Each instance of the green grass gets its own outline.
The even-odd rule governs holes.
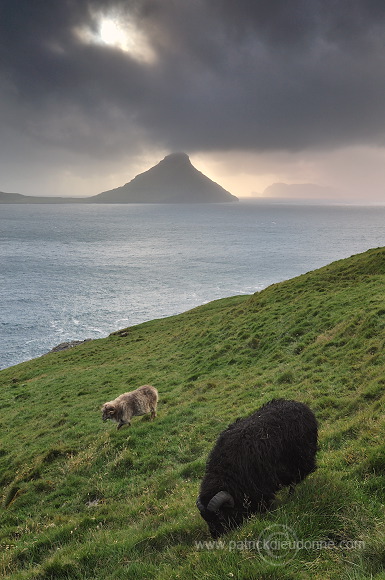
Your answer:
[[[385,580],[385,248],[379,248],[270,287],[257,294],[219,300],[177,316],[145,323],[60,353],[52,354],[0,371],[0,476],[2,513],[0,535],[1,556],[0,575],[14,579],[194,579],[281,580],[298,579]],[[273,511],[247,521],[242,527],[221,538],[223,544],[212,544],[206,525],[194,507],[207,456],[221,430],[238,417],[245,416],[272,398],[281,396],[309,403],[320,423],[319,468],[290,495],[284,489],[278,496]],[[101,404],[143,384],[153,384],[159,391],[158,418],[152,423],[147,416],[133,419],[132,427],[117,431],[115,424],[101,422]],[[298,539],[297,549],[270,553],[256,547],[258,538],[267,536],[269,528]]]

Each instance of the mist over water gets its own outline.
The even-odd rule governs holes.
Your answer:
[[[214,299],[240,294],[249,294],[275,283],[371,248],[385,245],[385,207],[327,206],[242,202],[232,204],[192,205],[1,205],[0,213],[0,369],[42,355],[61,342],[103,337],[120,328],[179,313]]]

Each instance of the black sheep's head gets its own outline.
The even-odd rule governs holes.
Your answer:
[[[199,496],[196,503],[202,517],[208,525],[211,536],[215,539],[227,532],[238,524],[237,512],[234,508],[234,500],[230,493],[226,491],[218,491],[210,500],[205,507]]]

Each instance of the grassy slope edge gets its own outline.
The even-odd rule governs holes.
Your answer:
[[[210,579],[385,579],[385,355],[385,248],[379,248],[332,264],[289,281],[274,285],[257,294],[223,299],[173,317],[145,323],[60,353],[52,354],[0,371],[0,474],[2,513],[0,536],[2,559],[0,571],[4,578],[137,579],[205,578]],[[314,409],[320,424],[319,469],[302,483],[291,497],[283,490],[272,512],[255,518],[223,538],[223,544],[210,544],[207,529],[194,506],[207,455],[220,431],[237,417],[246,415],[277,395],[304,401]],[[145,383],[155,384],[160,394],[158,418],[152,424],[147,417],[133,419],[132,427],[117,431],[115,425],[101,423],[100,407],[103,402]],[[273,552],[256,546],[258,537],[277,524],[299,541],[295,548]]]

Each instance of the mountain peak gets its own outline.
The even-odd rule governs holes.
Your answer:
[[[137,176],[125,185],[89,198],[88,202],[117,203],[218,203],[238,201],[236,197],[199,171],[192,165],[188,155],[183,152],[176,152],[168,155],[156,165]]]
[[[190,158],[189,157],[186,153],[182,152],[177,152],[166,155],[163,160],[165,162],[187,162],[191,164]]]

